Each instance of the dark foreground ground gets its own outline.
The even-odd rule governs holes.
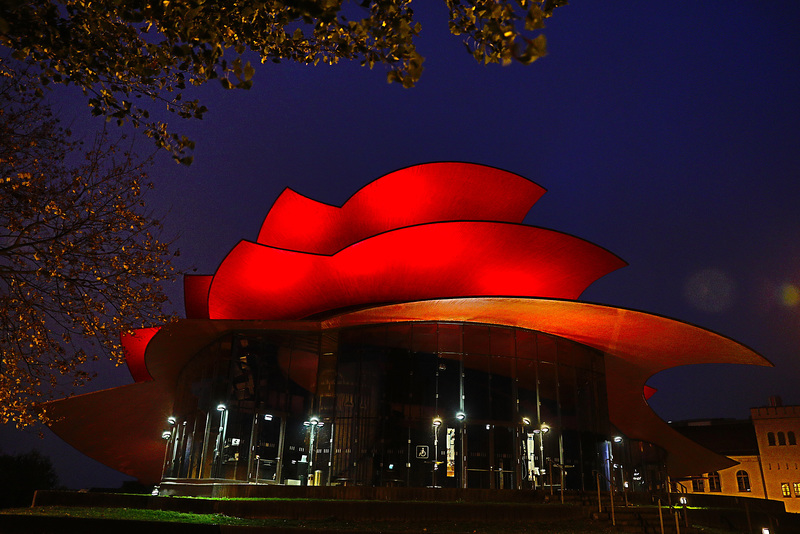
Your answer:
[[[669,510],[651,506],[617,507],[614,527],[607,509],[602,513],[597,513],[597,503],[577,498],[563,504],[521,502],[441,502],[264,498],[219,499],[100,494],[69,492],[40,492],[32,507],[0,510],[0,534],[54,534],[59,533],[164,534],[362,534],[366,532],[382,533],[467,534],[570,534],[623,532],[655,534],[676,532],[677,517],[669,515]],[[783,515],[762,515],[751,508],[746,521],[741,509],[707,508],[688,509],[677,526],[682,534],[762,533],[762,527],[770,527],[770,534],[800,533],[800,519]]]

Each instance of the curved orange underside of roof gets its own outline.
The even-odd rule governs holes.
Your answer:
[[[654,442],[668,451],[668,470],[672,476],[686,476],[730,466],[732,461],[707,450],[677,433],[652,412],[643,395],[646,380],[655,373],[670,367],[698,363],[772,364],[750,349],[726,337],[689,324],[642,312],[580,302],[529,298],[469,298],[412,302],[376,307],[338,315],[323,321],[285,321],[185,320],[165,326],[153,339],[148,349],[148,366],[155,380],[54,402],[47,405],[51,417],[64,419],[51,425],[54,431],[81,451],[110,466],[137,477],[145,483],[156,481],[163,456],[163,444],[160,435],[172,405],[178,374],[199,349],[227,332],[244,329],[261,329],[319,331],[362,325],[416,321],[456,321],[511,326],[534,330],[576,341],[603,351],[605,355],[610,421],[629,437]],[[95,442],[98,433],[103,435],[102,447]],[[108,418],[111,407],[117,416]]]
[[[539,331],[572,340],[605,352],[608,403],[611,422],[628,437],[653,442],[668,451],[668,472],[673,476],[688,476],[732,466],[734,462],[702,447],[673,430],[651,410],[644,397],[645,383],[649,377],[667,368],[698,363],[727,363],[772,366],[770,362],[751,349],[726,337],[686,323],[647,313],[588,303],[541,299],[484,298],[480,299],[457,299],[404,303],[358,311],[333,318],[323,323],[323,328],[335,328],[365,324],[412,321],[451,320],[512,326]]]
[[[397,228],[433,222],[461,220],[481,220],[519,223],[545,191],[542,187],[519,175],[491,167],[467,163],[441,162],[413,166],[384,175],[359,190],[340,208],[312,200],[289,189],[284,190],[267,214],[259,233],[257,242],[264,245],[296,251],[331,255],[356,242]]]
[[[461,221],[421,225],[390,231],[354,244],[331,256],[295,252],[244,241],[238,244],[225,259],[215,275],[209,293],[209,316],[213,319],[298,319],[350,306],[440,298],[494,295],[505,295],[575,299],[597,278],[625,265],[624,261],[606,250],[584,240],[551,230],[511,223]]]

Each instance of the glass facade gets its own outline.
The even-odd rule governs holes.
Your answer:
[[[613,430],[608,422],[603,353],[574,342],[524,329],[467,323],[394,323],[321,332],[243,331],[228,334],[198,353],[181,373],[164,465],[164,479],[219,479],[271,484],[348,485],[517,489],[564,485],[565,489],[594,489],[597,472],[609,479],[613,468]]]

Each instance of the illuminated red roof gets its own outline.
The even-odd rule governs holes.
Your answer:
[[[214,275],[185,277],[186,319],[124,340],[131,372],[138,384],[50,403],[47,410],[56,421],[51,426],[59,435],[87,454],[144,482],[157,482],[163,454],[160,431],[171,408],[179,372],[200,349],[227,332],[245,328],[317,332],[364,324],[418,321],[458,321],[511,326],[535,330],[579,342],[605,352],[610,420],[627,436],[652,442],[669,451],[669,471],[675,477],[724,468],[728,461],[679,435],[654,414],[646,403],[646,379],[661,370],[678,365],[713,362],[770,365],[765,359],[737,342],[698,327],[646,313],[575,301],[587,286],[600,277],[626,264],[617,256],[584,240],[551,230],[521,224],[523,217],[545,190],[518,175],[484,166],[462,163],[438,163],[411,167],[391,173],[363,188],[340,208],[316,202],[286,189],[266,217],[256,242],[241,241],[226,257]],[[311,376],[315,363],[310,353],[306,373]],[[112,406],[116,416],[107,417]]]
[[[521,222],[533,205],[546,192],[542,187],[516,174],[486,166],[452,162],[442,162],[413,166],[390,173],[372,182],[354,194],[341,208],[314,201],[287,188],[276,201],[264,221],[257,240],[261,244],[295,251],[323,254],[333,254],[357,242],[384,232],[408,226],[436,222],[464,220],[507,222]]]
[[[145,352],[148,345],[154,335],[158,332],[159,328],[145,328],[137,330],[131,334],[121,334],[121,343],[125,351],[126,361],[132,377],[135,382],[147,381],[152,379],[147,369],[145,362]]]
[[[622,260],[600,247],[568,235],[525,225],[487,222],[444,222],[408,227],[384,233],[356,243],[331,256],[289,251],[243,241],[227,256],[215,275],[210,287],[208,308],[211,319],[297,319],[356,305],[463,296],[538,296],[573,299],[578,297],[594,280],[626,264]]]

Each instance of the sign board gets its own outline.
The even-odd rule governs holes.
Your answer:
[[[455,428],[447,428],[447,477],[455,477]]]
[[[427,445],[417,445],[416,448],[416,458],[418,459],[422,459],[424,460],[429,458],[429,446]]]
[[[532,474],[538,475],[538,469],[535,464],[535,434],[531,433],[528,433],[527,436],[526,446],[528,471],[529,475],[529,479]]]

